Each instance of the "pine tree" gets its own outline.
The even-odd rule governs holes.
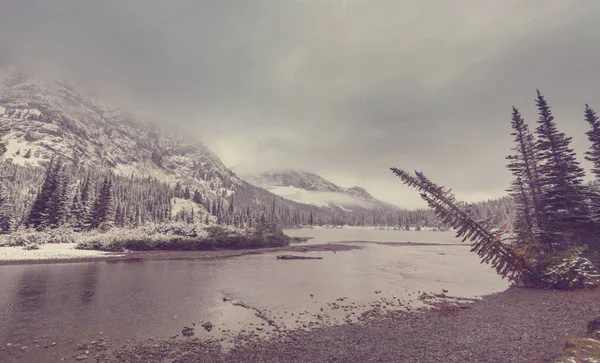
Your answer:
[[[534,270],[524,258],[510,245],[503,242],[503,231],[492,231],[493,226],[491,220],[477,221],[464,210],[464,203],[458,202],[450,190],[436,184],[426,177],[423,173],[415,172],[414,176],[401,169],[391,168],[392,172],[401,179],[403,183],[418,190],[422,197],[435,212],[442,222],[457,229],[456,236],[464,241],[469,240],[471,244],[471,251],[477,253],[483,262],[488,263],[503,277],[508,277],[515,281],[531,280],[534,274]]]
[[[584,113],[585,119],[589,124],[591,128],[586,134],[591,144],[589,149],[585,154],[585,159],[592,163],[592,168],[591,170],[596,179],[596,183],[591,183],[589,189],[590,209],[591,217],[595,226],[595,235],[597,236],[600,229],[600,191],[598,188],[598,181],[600,181],[600,119],[594,110],[586,104]]]
[[[47,168],[43,183],[30,210],[29,215],[26,221],[26,226],[40,230],[46,227],[50,226],[49,214],[54,206],[50,203],[52,198],[56,198],[55,194],[59,188],[59,171],[61,166],[59,162],[52,159]]]
[[[46,210],[44,214],[45,221],[44,224],[48,227],[55,228],[67,221],[66,220],[68,215],[68,201],[67,194],[69,181],[67,172],[63,166],[58,163],[54,173],[54,177],[56,180],[56,187],[54,191],[50,196]]]
[[[14,207],[11,199],[7,189],[7,185],[4,185],[3,180],[0,180],[0,234],[7,234],[13,231],[14,219],[13,215]]]
[[[94,205],[92,212],[91,224],[90,227],[93,228],[97,228],[103,223],[112,223],[113,205],[112,186],[112,182],[110,178],[105,178]]]
[[[558,131],[553,115],[547,102],[538,89],[536,103],[539,115],[538,126],[536,130],[538,137],[536,146],[538,150],[540,159],[539,178],[541,193],[540,198],[544,219],[540,227],[541,233],[541,240],[550,245],[555,244],[562,249],[571,244],[581,243],[592,234],[593,227],[586,203],[587,192],[582,184],[584,172],[577,162],[575,152],[570,147],[571,138]]]
[[[592,162],[592,172],[595,176],[597,180],[600,180],[600,119],[597,115],[595,111],[586,104],[585,107],[585,120],[590,124],[591,128],[586,134],[588,138],[591,143],[590,149],[585,153],[585,159]]]
[[[14,223],[13,216],[13,208],[8,191],[8,185],[5,185],[5,179],[8,177],[4,175],[0,175],[0,234],[4,234],[12,232],[12,227]],[[9,131],[8,127],[0,126],[0,138],[8,133]],[[0,158],[4,155],[7,150],[5,144],[0,142]]]
[[[513,175],[514,179],[511,186],[507,191],[514,198],[518,212],[515,228],[518,240],[532,242],[539,233],[539,227],[542,223],[542,216],[539,196],[540,190],[537,153],[535,147],[534,137],[518,110],[513,106],[512,113],[511,126],[514,131],[510,134],[516,138],[514,140],[516,145],[511,149],[514,153],[508,156],[509,163],[507,167]]]

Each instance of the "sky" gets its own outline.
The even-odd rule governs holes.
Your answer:
[[[460,199],[472,201],[503,196],[511,177],[505,166],[512,143],[509,115],[514,104],[533,127],[537,119],[533,98],[538,87],[550,102],[560,130],[570,136],[584,166],[583,153],[588,146],[583,111],[585,102],[600,109],[600,41],[600,2],[593,0],[514,0],[492,1],[470,0],[441,1],[405,0],[234,0],[204,1],[106,0],[93,2],[74,0],[3,0],[0,15],[0,60],[43,77],[61,77],[77,82],[104,99],[166,128],[182,131],[205,143],[232,169],[241,175],[276,169],[296,169],[315,172],[342,186],[361,185],[378,198],[408,208],[423,206],[417,193],[405,187],[388,171],[390,166],[423,172],[436,182],[451,187]]]

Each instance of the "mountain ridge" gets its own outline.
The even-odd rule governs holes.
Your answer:
[[[350,210],[358,208],[373,209],[379,208],[386,209],[399,209],[395,205],[378,200],[363,188],[358,186],[348,187],[350,188],[342,187],[332,182],[313,172],[296,170],[289,168],[279,170],[270,170],[259,174],[249,175],[242,175],[242,178],[250,183],[297,202],[332,208],[341,208],[346,210]]]

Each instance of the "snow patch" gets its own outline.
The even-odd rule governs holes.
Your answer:
[[[374,206],[367,202],[342,193],[334,192],[329,192],[311,191],[291,186],[282,186],[278,187],[270,188],[269,191],[275,194],[294,201],[301,203],[324,207],[336,206],[341,207],[350,205],[354,205],[366,208],[370,208]]]
[[[58,259],[96,258],[102,257],[116,254],[90,250],[79,250],[75,249],[77,243],[67,243],[65,244],[48,244],[40,245],[38,250],[24,250],[22,246],[14,247],[0,247],[0,261],[20,261],[35,260]]]

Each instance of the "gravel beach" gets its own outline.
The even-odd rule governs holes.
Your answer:
[[[562,352],[565,339],[574,336],[582,336],[585,332],[585,322],[591,317],[600,313],[600,290],[585,290],[565,292],[511,288],[505,292],[489,296],[464,308],[420,313],[406,313],[396,312],[377,317],[365,323],[319,328],[312,331],[291,333],[288,337],[269,341],[247,342],[226,353],[220,352],[211,345],[194,340],[179,342],[164,340],[160,342],[141,343],[119,351],[108,360],[112,362],[139,362],[156,361],[183,362],[517,362],[551,362],[556,360]]]

